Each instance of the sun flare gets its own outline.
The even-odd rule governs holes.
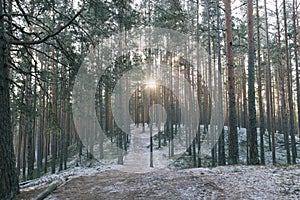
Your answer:
[[[145,83],[146,87],[149,88],[156,88],[157,85],[155,80],[147,80]]]

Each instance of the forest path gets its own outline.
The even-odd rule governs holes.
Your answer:
[[[153,172],[141,173],[128,173],[116,170],[109,171],[103,172],[93,175],[95,176],[83,176],[73,179],[57,189],[49,196],[45,199],[51,200],[66,199],[87,200],[85,199],[94,200],[99,200],[124,199],[128,200],[137,199],[141,200],[148,199],[171,199],[169,200],[178,199],[184,200],[195,199],[225,199],[223,190],[210,180],[199,176],[195,176],[193,173],[181,172],[179,173],[161,170]]]
[[[122,169],[129,172],[137,172],[150,171],[154,169],[150,167],[150,147],[149,149],[150,141],[150,131],[146,130],[146,126],[145,128],[145,132],[143,132],[141,128],[134,128],[131,132],[130,143],[127,154],[124,159],[124,164],[121,169],[122,171]]]
[[[71,179],[51,193],[46,199],[50,200],[65,199],[87,199],[91,200],[132,199],[180,199],[184,200],[195,199],[216,199],[220,200],[227,199],[284,199],[300,199],[299,184],[300,186],[300,166],[293,166],[289,168],[282,168],[262,166],[222,166],[211,169],[205,168],[190,169],[175,171],[162,169],[145,173],[135,173],[113,170],[98,172],[92,175],[76,177]]]
[[[124,158],[124,165],[120,166],[119,170],[127,172],[142,173],[146,172],[150,172],[158,169],[159,168],[164,168],[168,164],[166,160],[160,151],[153,146],[153,167],[150,167],[150,129],[146,124],[144,132],[142,126],[137,127],[133,126],[131,127],[131,131],[130,144],[127,153]],[[158,128],[155,126],[153,126],[153,136],[158,133]]]

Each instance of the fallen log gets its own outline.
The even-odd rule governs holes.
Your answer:
[[[58,182],[56,181],[54,182],[44,191],[38,195],[35,199],[36,200],[42,200],[47,197],[50,193],[56,189],[58,185]]]

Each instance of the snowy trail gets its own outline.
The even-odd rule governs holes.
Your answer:
[[[168,170],[158,170],[154,172],[142,173],[128,173],[116,170],[100,172],[91,176],[82,176],[72,179],[56,190],[46,199],[50,200],[65,199],[87,199],[96,200],[101,199],[105,200],[118,199],[138,199],[142,200],[147,199],[184,199],[182,200],[197,199],[201,200],[210,199],[234,199],[238,200],[247,199],[278,199],[283,200],[300,199],[299,184],[300,186],[300,170],[299,166],[292,166],[285,168],[261,166],[222,166],[211,169],[203,168],[188,169],[176,171]]]
[[[143,133],[142,127],[137,128],[133,126],[131,128],[131,135],[130,146],[129,146],[127,154],[124,159],[124,165],[120,166],[119,170],[126,171],[124,172],[129,172],[142,173],[149,172],[162,168],[166,167],[168,163],[167,162],[166,158],[164,158],[162,152],[161,152],[153,147],[153,167],[150,167],[150,128],[147,126],[145,126],[145,130]],[[158,133],[158,128],[153,126],[153,136]]]
[[[150,149],[146,147],[150,144],[150,140],[149,137],[150,133],[148,131],[143,133],[141,129],[137,128],[136,128],[131,131],[131,138],[130,145],[128,150],[128,154],[126,155],[124,161],[124,165],[120,169],[125,171],[132,172],[141,172],[150,171],[154,169],[150,167]]]

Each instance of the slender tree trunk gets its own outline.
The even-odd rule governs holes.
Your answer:
[[[60,122],[61,132],[61,141],[60,164],[60,170],[63,170],[64,166],[64,162],[67,152],[66,135],[68,134],[66,130],[67,118],[67,94],[67,85],[66,87],[67,79],[67,72],[65,68],[62,68],[61,71],[61,93],[61,116]]]
[[[258,164],[259,162],[258,158],[257,139],[256,118],[255,96],[255,86],[254,88],[255,80],[255,72],[254,61],[255,57],[254,48],[254,33],[253,6],[253,0],[248,0],[247,3],[248,13],[247,11],[248,25],[248,98],[249,104],[248,102],[249,122],[249,127],[247,131],[247,134],[249,134],[250,144],[250,164]]]
[[[22,144],[24,132],[23,124],[24,118],[24,114],[21,108],[20,112],[19,121],[19,127],[18,142],[17,159],[17,172],[19,176],[20,174],[20,172],[22,164],[21,154],[23,150],[21,149],[23,148]],[[22,95],[21,102],[23,102],[23,93]]]
[[[284,136],[285,144],[287,159],[287,163],[290,163],[290,152],[288,134],[288,128],[287,115],[286,106],[285,87],[285,79],[282,60],[281,42],[280,31],[279,13],[278,10],[278,4],[277,0],[275,2],[276,6],[277,32],[278,38],[277,42],[279,63],[280,71],[280,80],[281,100],[281,110],[283,125],[283,132]]]
[[[294,48],[295,61],[296,69],[296,83],[297,99],[298,117],[298,134],[299,136],[299,132],[300,122],[299,124],[300,111],[299,106],[300,108],[300,93],[299,86],[300,88],[299,77],[299,70],[298,53],[298,49],[296,48]],[[295,0],[293,0],[293,33],[293,38],[295,46],[297,46],[298,45],[297,40],[297,35],[298,35],[296,19],[297,19],[297,1]],[[295,143],[295,145],[295,154],[297,158],[296,145]],[[296,134],[297,134],[297,132],[293,132]],[[296,127],[295,128],[296,130]]]
[[[291,138],[292,159],[293,164],[296,164],[296,158],[297,154],[296,150],[295,135],[294,113],[293,96],[292,77],[292,71],[290,63],[289,52],[288,36],[287,23],[286,6],[286,2],[287,1],[283,0],[283,9],[284,25],[285,45],[285,57],[287,69],[287,78],[288,94],[289,114],[290,114],[289,118],[290,124],[290,128],[289,130]]]
[[[68,153],[68,146],[69,148],[71,141],[70,143],[71,127],[71,118],[70,114],[71,116],[70,107],[71,109],[70,100],[70,96],[68,92],[67,105],[66,103],[67,110],[66,114],[67,116],[66,121],[66,125],[65,129],[66,133],[66,141],[65,148],[64,153],[65,151],[64,160],[64,168],[66,171],[67,167]]]
[[[263,72],[261,62],[261,58],[260,53],[261,55],[260,40],[260,20],[259,11],[258,0],[256,0],[256,14],[257,40],[257,61],[258,65],[257,68],[258,80],[257,78],[258,86],[258,90],[259,104],[260,132],[260,161],[263,166],[265,163],[264,141],[265,126],[264,119],[264,111],[262,93],[262,74]]]
[[[218,83],[219,107],[219,114],[221,118],[221,122],[225,121],[224,120],[224,116],[223,97],[223,87],[222,70],[221,43],[220,32],[219,34],[220,26],[220,10],[219,6],[220,2],[221,1],[217,0],[217,6],[216,4],[217,14],[217,45],[218,51],[217,49],[218,69]],[[217,127],[222,129],[218,142],[218,165],[224,165],[226,164],[225,157],[225,141],[224,130],[224,126],[222,123],[222,127]]]
[[[30,73],[26,78],[25,98],[26,109],[25,113],[25,130],[27,137],[27,167],[27,179],[33,179],[34,162],[33,147],[34,143],[33,138],[33,115],[32,98],[32,93],[31,86],[32,84],[31,79],[31,75]],[[29,70],[29,73],[32,71],[30,70]],[[28,67],[31,68],[31,66]]]
[[[243,120],[242,123],[244,128],[248,129],[248,113],[247,104],[248,106],[247,97],[247,93],[246,86],[247,82],[246,71],[245,60],[245,56],[242,56],[241,59],[240,63],[242,67],[242,81],[241,79],[242,85],[242,107],[243,105],[242,120]],[[249,60],[248,61],[249,63]]]
[[[33,64],[31,60],[27,63],[27,68],[26,70],[28,74],[26,75],[25,82],[25,109],[26,107],[25,114],[25,133],[27,136],[28,141],[27,142],[27,161],[28,165],[27,170],[27,179],[33,179],[34,161],[34,130],[33,119],[35,119],[33,106],[34,102],[32,91],[32,77],[31,72],[32,74],[32,68]],[[30,26],[28,31],[32,32],[32,27]],[[31,14],[32,12],[33,6],[31,3]],[[31,36],[29,40],[32,40]]]
[[[271,75],[270,62],[270,55],[269,36],[269,30],[268,19],[267,6],[266,0],[264,0],[264,4],[265,22],[266,39],[267,53],[267,62],[265,74],[266,84],[266,91],[267,111],[267,123],[269,135],[269,149],[272,150],[272,160],[274,165],[276,163],[275,144],[275,135],[273,125],[273,108],[271,87],[272,85],[271,81],[272,79]],[[270,135],[272,135],[272,141],[270,136]]]
[[[52,108],[51,115],[52,121],[51,132],[52,136],[51,141],[51,154],[52,158],[51,163],[51,173],[55,173],[57,154],[57,138],[58,132],[57,109],[57,84],[56,86],[57,81],[56,76],[57,76],[56,71],[56,67],[53,60],[52,67]],[[54,50],[53,48],[52,53],[53,59],[54,57]]]
[[[19,128],[18,143],[17,168],[18,175],[20,175],[21,171],[21,167],[22,169],[22,174],[24,179],[25,169],[23,169],[23,164],[25,157],[25,155],[23,155],[23,152],[25,152],[25,147],[23,146],[25,134],[24,127],[24,108],[21,107],[20,109],[19,124]],[[24,92],[21,95],[21,101],[20,101],[23,105],[24,99]],[[22,86],[23,92],[25,89],[25,84],[23,84],[23,88]],[[26,163],[25,164],[26,166]]]
[[[26,171],[27,161],[26,163],[27,159],[26,157],[27,147],[26,149],[27,145],[27,136],[25,128],[25,119],[24,119],[22,126],[24,127],[23,142],[22,140],[23,145],[22,158],[22,176],[25,181],[26,179]],[[24,118],[27,118],[26,117],[26,110],[24,110]],[[25,85],[24,83],[24,87],[25,88]],[[24,91],[26,90],[24,89]]]
[[[229,163],[232,164],[237,164],[239,159],[238,141],[237,128],[236,111],[235,90],[235,82],[234,67],[233,50],[232,29],[231,7],[231,0],[224,0],[225,8],[225,12],[226,34],[226,55],[227,59],[228,75],[228,85],[229,107],[229,129],[230,127],[229,134]]]
[[[40,177],[41,173],[42,164],[43,152],[43,141],[44,123],[44,110],[45,106],[44,102],[43,89],[40,89],[39,96],[40,94],[39,101],[39,108],[38,127],[37,152],[37,177]],[[43,67],[42,65],[42,69],[43,71]]]
[[[100,125],[103,130],[103,97],[102,93],[103,91],[102,82],[100,82],[99,85],[99,107],[100,107],[99,111],[99,115]],[[104,157],[104,151],[103,147],[104,141],[104,137],[103,132],[100,132],[99,135],[99,146],[100,144],[99,149],[100,157],[98,158],[103,159]]]
[[[51,117],[51,112],[49,104],[50,104],[49,102],[48,95],[44,95],[45,97],[45,104],[46,106],[44,120],[45,124],[44,135],[44,146],[43,148],[45,161],[44,168],[44,172],[46,175],[47,171],[48,165],[49,145],[50,137],[49,130],[51,127],[51,122],[52,124]],[[44,94],[47,94],[48,88],[48,83],[45,84],[45,89]]]

